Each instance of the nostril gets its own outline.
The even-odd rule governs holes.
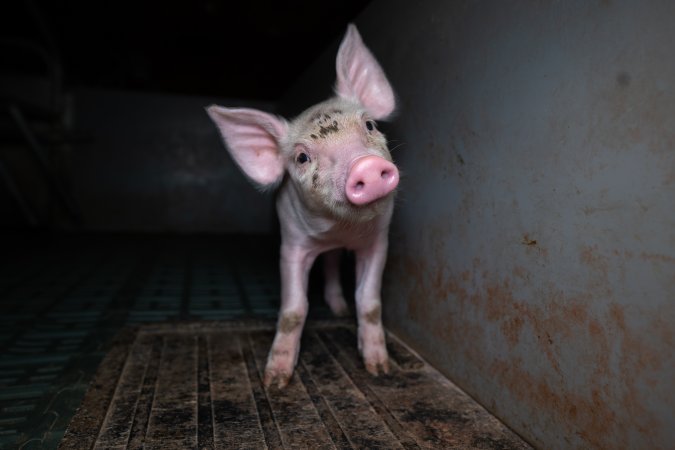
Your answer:
[[[358,190],[362,190],[365,186],[365,183],[362,181],[358,181],[354,186],[355,190],[360,191]]]
[[[381,178],[385,180],[391,177],[391,172],[388,170],[383,170],[381,173]]]

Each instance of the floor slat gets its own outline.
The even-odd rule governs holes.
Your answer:
[[[274,322],[202,322],[148,325],[137,329],[134,342],[122,341],[100,367],[96,379],[117,387],[93,386],[62,440],[61,449],[101,448],[112,449],[137,448],[177,449],[284,448],[341,449],[350,448],[440,448],[525,449],[531,448],[469,397],[422,360],[393,336],[388,337],[390,348],[394,348],[390,373],[376,378],[366,372],[357,350],[354,326],[345,321],[310,321],[304,333],[298,366],[290,383],[284,390],[263,387],[262,380],[267,354],[274,335]],[[95,409],[91,404],[104,402],[107,407]]]

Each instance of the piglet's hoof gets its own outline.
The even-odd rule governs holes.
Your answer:
[[[284,389],[288,384],[292,376],[292,373],[273,371],[275,370],[265,369],[264,384],[267,389],[275,385],[279,389]]]
[[[265,370],[263,382],[266,388],[273,386],[277,386],[280,390],[286,387],[290,381],[293,373],[294,362],[290,352],[275,352],[273,351],[268,360]]]
[[[327,296],[326,301],[330,308],[330,309],[334,316],[342,318],[350,316],[351,312],[343,296],[338,294],[334,294],[336,295]]]
[[[381,374],[389,374],[389,362],[387,357],[385,355],[384,359],[380,360],[368,361],[364,360],[364,362],[366,369],[370,374],[374,376],[378,376]]]
[[[389,373],[389,361],[384,332],[381,326],[374,328],[359,328],[358,347],[362,356],[366,370],[372,375],[377,376],[381,373],[385,374]]]

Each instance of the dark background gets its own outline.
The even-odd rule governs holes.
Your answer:
[[[280,110],[281,99],[306,68],[332,45],[336,46],[347,26],[369,2],[362,0],[333,2],[299,1],[145,1],[23,0],[6,3],[0,15],[0,229],[28,229],[106,232],[251,233],[275,234],[276,227],[272,197],[259,194],[233,165],[203,107],[212,104],[252,107],[272,112]],[[320,82],[328,96],[335,75]],[[298,101],[300,108],[312,106]]]
[[[276,100],[330,42],[343,33],[346,25],[367,5],[368,0],[348,0],[336,2],[322,2],[305,0],[285,1],[258,0],[254,1],[183,0],[153,1],[92,1],[80,0],[46,1],[24,0],[6,3],[0,16],[0,27],[3,39],[22,39],[42,47],[50,56],[61,60],[65,84],[95,87],[257,99]],[[4,46],[1,69],[20,70],[30,74],[40,70],[39,62],[28,53]]]

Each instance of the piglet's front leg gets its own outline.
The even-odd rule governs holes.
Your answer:
[[[374,240],[369,246],[356,251],[356,302],[358,325],[358,347],[368,372],[376,376],[381,372],[388,373],[389,367],[384,331],[381,319],[381,279],[386,260],[388,241],[385,229]]]
[[[300,340],[308,310],[307,291],[308,274],[315,256],[300,248],[282,245],[280,262],[281,282],[281,307],[278,320],[276,334],[267,360],[264,377],[264,383],[267,388],[275,384],[280,388],[285,387],[291,379],[294,368],[297,362],[300,346]]]

